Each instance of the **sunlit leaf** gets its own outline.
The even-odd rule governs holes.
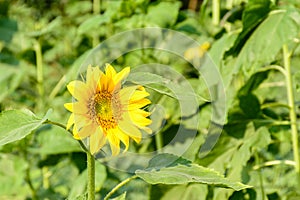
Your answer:
[[[300,20],[300,14],[298,10],[293,8],[290,8],[286,10],[278,10],[272,11],[269,15],[258,27],[251,36],[246,42],[237,58],[235,66],[235,70],[238,71],[242,65],[244,70],[249,73],[253,72],[259,67],[264,64],[269,63],[274,60],[276,56],[281,49],[283,45],[291,41],[299,34]]]
[[[0,113],[0,145],[2,145],[16,141],[22,139],[28,135],[34,130],[38,128],[42,123],[46,121],[47,118],[50,113],[50,109],[45,116],[41,119],[34,115],[31,111],[27,110],[22,111],[20,110],[8,110]]]
[[[231,188],[235,190],[240,190],[251,187],[238,182],[232,181],[226,178],[217,172],[211,169],[200,166],[200,165],[188,163],[184,164],[174,162],[171,167],[165,167],[158,170],[153,169],[139,170],[136,171],[137,176],[141,178],[147,182],[151,184],[178,184],[195,183],[199,183]]]

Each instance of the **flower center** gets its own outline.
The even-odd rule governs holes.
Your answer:
[[[117,92],[113,93],[111,93],[106,91],[103,91],[96,93],[93,99],[93,104],[92,108],[93,112],[93,117],[94,119],[102,128],[107,129],[112,129],[116,127],[118,121],[121,117],[122,112],[121,111],[121,106],[118,94]]]

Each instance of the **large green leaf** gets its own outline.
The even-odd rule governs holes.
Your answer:
[[[300,20],[300,14],[298,10],[293,8],[290,8],[286,10],[278,10],[272,11],[268,17],[262,22],[247,41],[243,47],[237,59],[235,66],[236,73],[243,66],[244,70],[251,73],[257,69],[261,65],[269,63],[274,60],[276,56],[281,49],[283,45],[291,41],[299,34]]]
[[[187,100],[189,98],[197,98],[198,100],[207,102],[211,100],[205,98],[194,92],[191,86],[189,85],[185,85],[188,83],[177,83],[167,78],[165,78],[159,75],[147,72],[134,72],[128,76],[127,81],[129,81],[136,84],[140,84],[152,89],[157,92],[166,95],[175,99],[183,100]],[[163,86],[167,89],[163,89],[159,87],[157,87],[157,85],[162,86]],[[171,90],[172,92],[169,91]]]
[[[46,115],[41,119],[34,115],[31,111],[27,110],[8,110],[0,113],[0,145],[2,145],[16,141],[22,139],[28,135],[34,130],[38,128],[42,123],[46,121],[47,117],[50,112],[49,110]]]
[[[166,159],[171,161],[167,166],[165,160],[163,164],[167,167],[160,168],[158,171],[153,165],[153,162],[150,161],[150,168],[143,170],[137,170],[136,175],[144,180],[148,183],[153,184],[178,184],[195,183],[199,183],[219,186],[224,187],[231,188],[235,190],[241,190],[252,186],[245,185],[241,183],[232,181],[226,178],[218,172],[208,168],[203,167],[199,165],[186,162],[183,162],[183,160],[186,160],[179,157],[178,156],[176,161],[175,156],[167,156],[170,154],[164,154],[158,155],[162,160],[164,155],[165,155]],[[161,167],[161,163],[159,163],[157,167]],[[156,158],[154,157],[152,160]]]
[[[253,1],[249,1],[243,13],[242,19],[243,25],[243,29],[236,40],[233,47],[227,52],[227,56],[228,54],[232,54],[235,56],[239,53],[242,47],[255,28],[260,24],[262,20],[264,20],[267,16],[270,10],[270,3],[272,3],[268,0],[251,0]]]

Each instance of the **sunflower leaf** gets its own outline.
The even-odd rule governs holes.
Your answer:
[[[34,130],[38,128],[44,122],[45,122],[48,116],[51,112],[51,110],[49,110],[45,116],[41,119],[39,118],[30,111],[28,110],[8,110],[0,113],[0,146],[22,139],[28,135]]]
[[[235,190],[241,190],[252,186],[245,185],[239,182],[231,181],[230,179],[226,178],[216,171],[212,169],[206,168],[194,163],[184,162],[180,161],[180,157],[178,157],[179,162],[177,165],[173,164],[166,167],[161,168],[157,171],[152,165],[152,168],[148,168],[144,170],[136,170],[136,175],[148,183],[153,184],[165,184],[169,185],[176,184],[199,183],[217,186],[227,188],[231,188]]]

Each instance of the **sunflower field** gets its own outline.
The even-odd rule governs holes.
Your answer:
[[[300,146],[299,141],[300,123],[300,0],[70,0],[0,0],[0,200],[7,200],[167,200],[300,200]]]

